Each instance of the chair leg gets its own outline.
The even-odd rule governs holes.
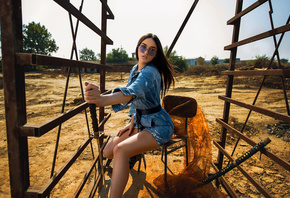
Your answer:
[[[188,159],[188,145],[187,138],[185,139],[185,143],[186,157],[186,166],[188,166],[188,162],[189,164]]]
[[[164,172],[164,181],[166,185],[167,181],[167,146],[164,146],[164,154],[165,156],[164,155],[165,159],[164,165],[165,163]]]
[[[146,171],[146,162],[145,158],[144,153],[141,153],[138,160],[139,161],[138,168],[138,174],[140,171],[142,160],[143,157],[143,161],[145,169]]]
[[[162,146],[161,161],[164,162],[163,159],[164,151],[165,145]]]
[[[140,171],[141,166],[142,160],[141,162],[142,157],[141,157],[137,160],[139,160],[138,169],[138,174]]]

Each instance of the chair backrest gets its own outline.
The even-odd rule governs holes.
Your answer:
[[[195,99],[190,97],[180,96],[170,95],[166,95],[168,96],[163,97],[162,102],[163,107],[168,113],[170,115],[186,118],[191,118],[195,116],[197,111],[197,103]]]

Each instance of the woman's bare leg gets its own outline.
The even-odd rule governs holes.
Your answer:
[[[129,130],[125,132],[125,133],[120,136],[116,136],[113,140],[106,145],[103,151],[103,155],[107,158],[112,159],[113,157],[113,151],[115,146],[126,139],[138,133],[138,129],[136,128],[135,127],[133,132],[129,137]]]
[[[110,198],[115,198],[122,197],[122,195],[127,183],[129,175],[129,161],[128,163],[129,158],[135,155],[151,150],[155,149],[159,146],[157,142],[150,132],[146,131],[142,131],[122,141],[121,142],[114,146],[113,153],[114,157],[113,164],[113,173],[112,177],[111,184]]]

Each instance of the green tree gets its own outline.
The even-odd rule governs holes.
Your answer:
[[[257,68],[261,68],[268,67],[269,63],[269,58],[265,55],[261,56],[257,55],[255,60],[254,61],[254,67]]]
[[[288,63],[288,59],[283,58],[279,60],[281,61],[280,62],[283,64],[284,64]]]
[[[97,56],[97,60],[101,60],[101,53],[98,53]]]
[[[107,63],[127,63],[129,59],[128,56],[127,52],[121,48],[122,49],[118,48],[116,49],[112,49],[112,51],[107,54],[106,59]]]
[[[183,72],[187,71],[189,67],[188,66],[187,60],[184,57],[180,56],[177,55],[176,51],[174,51],[170,53],[169,58],[168,58],[171,63],[176,66],[178,67],[174,69],[177,71],[178,72]],[[163,49],[165,55],[166,53],[167,55],[168,47],[169,46],[165,46],[164,51]]]
[[[247,60],[246,63],[247,66],[253,66],[254,64],[254,60]]]
[[[218,60],[219,60],[217,56],[213,56],[215,57],[212,57],[211,61],[210,59],[210,64],[213,65],[214,65],[218,64]]]
[[[84,49],[80,51],[80,60],[85,61],[96,61],[97,59],[97,58],[94,51],[87,48],[84,48]]]
[[[204,65],[205,63],[205,61],[203,57],[198,57],[197,60],[197,65]]]
[[[33,21],[27,25],[23,25],[23,50],[24,52],[42,54],[47,55],[51,55],[52,52],[56,52],[59,48],[56,44],[55,40],[52,37],[51,33],[49,33],[45,26],[41,26],[40,23],[36,23]]]
[[[225,58],[227,59],[224,59],[223,63],[229,63],[230,59],[229,58]]]

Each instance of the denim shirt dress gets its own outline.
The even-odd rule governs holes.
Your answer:
[[[121,91],[125,95],[131,95],[134,97],[128,102],[120,104],[112,105],[114,112],[117,112],[124,109],[130,104],[129,112],[129,116],[134,116],[135,127],[137,127],[136,120],[136,109],[150,109],[160,105],[161,78],[161,76],[158,70],[152,63],[149,63],[138,72],[138,65],[135,65],[132,69],[126,87],[119,87],[114,89],[113,93]],[[159,112],[151,114],[145,115],[141,115],[140,123],[141,125],[141,130],[146,130],[150,132],[154,137],[160,146],[170,140],[173,134],[174,126],[172,121],[168,113],[162,108]]]

